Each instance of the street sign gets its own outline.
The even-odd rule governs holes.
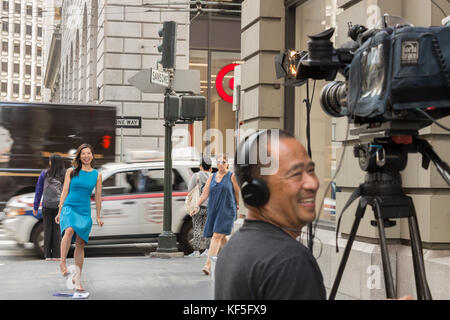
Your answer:
[[[142,126],[142,117],[129,117],[123,116],[125,117],[116,117],[116,127],[119,128],[141,128]]]
[[[141,91],[145,93],[164,93],[167,87],[169,86],[170,78],[168,73],[152,68],[147,69],[143,69],[127,80],[128,82]],[[174,70],[173,83],[173,91],[180,93],[187,93],[200,94],[200,70]]]
[[[182,93],[186,92],[196,94],[200,94],[200,70],[175,70],[173,80],[173,90],[178,93]]]
[[[170,77],[168,73],[162,71],[156,70],[158,69],[151,68],[151,83],[160,85],[164,87],[168,87],[169,85]]]
[[[151,82],[152,73],[152,69],[150,68],[148,69],[144,69],[140,71],[130,78],[127,81],[142,92],[145,93],[164,93],[166,89],[165,87]]]

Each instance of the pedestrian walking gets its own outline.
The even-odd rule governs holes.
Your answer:
[[[55,218],[58,213],[58,207],[63,186],[65,171],[65,167],[63,159],[59,155],[53,154],[49,160],[49,168],[42,171],[38,179],[34,200],[33,213],[36,216],[42,200],[42,210],[44,230],[44,258],[48,261],[53,261],[60,260],[60,241],[61,243],[60,229],[59,225],[55,222]]]
[[[88,144],[82,144],[77,150],[74,160],[72,162],[72,167],[67,170],[60,202],[58,214],[54,220],[61,225],[60,226],[62,236],[61,247],[61,257],[60,270],[64,277],[70,274],[66,264],[66,259],[71,243],[75,243],[74,259],[76,272],[73,278],[76,291],[84,291],[81,282],[81,276],[84,260],[84,248],[88,240],[92,226],[91,209],[91,194],[95,187],[96,216],[97,223],[100,227],[104,224],[100,217],[101,207],[102,181],[101,173],[93,168],[94,154],[93,148]]]
[[[228,170],[227,156],[225,154],[217,156],[217,165],[218,171],[209,177],[196,207],[193,211],[193,214],[197,213],[205,200],[209,198],[207,210],[207,218],[203,235],[211,239],[206,265],[202,268],[202,272],[209,276],[211,265],[211,257],[217,256],[221,248],[226,244],[227,240],[226,235],[232,234],[231,233],[239,205],[239,188],[235,178],[234,173]]]
[[[194,251],[188,257],[197,257],[207,255],[210,242],[210,238],[203,237],[203,233],[207,217],[208,198],[200,207],[199,211],[195,215],[191,212],[190,214],[192,218],[193,228],[193,247]],[[188,184],[188,191],[191,192],[198,184],[200,194],[201,194],[207,181],[210,176],[212,171],[211,164],[211,159],[209,158],[202,157],[200,167],[200,171],[194,173],[190,180]],[[204,250],[202,254],[200,254],[200,250]]]

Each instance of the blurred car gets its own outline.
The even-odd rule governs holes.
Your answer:
[[[99,170],[102,174],[103,181],[102,194],[102,219],[105,223],[101,228],[97,225],[94,193],[91,199],[91,211],[93,226],[89,239],[88,245],[139,243],[155,242],[162,231],[163,218],[164,186],[164,167],[163,154],[158,151],[142,153],[139,157],[136,153],[127,158],[128,163],[109,163],[102,166]],[[27,242],[33,242],[38,255],[43,257],[43,225],[41,207],[37,217],[32,214],[34,197],[34,192],[14,197],[8,201],[4,210],[5,217],[3,224],[7,234],[21,245]],[[193,251],[191,244],[193,233],[192,221],[190,217],[185,211],[185,198],[188,193],[187,188],[188,182],[193,173],[199,170],[199,159],[193,159],[189,154],[186,160],[179,156],[173,161],[172,185],[173,189],[172,208],[172,230],[176,235],[182,251],[189,253]]]

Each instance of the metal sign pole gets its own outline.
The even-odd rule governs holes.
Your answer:
[[[172,221],[172,129],[176,122],[166,119],[164,124],[165,128],[165,139],[164,162],[164,200],[163,223],[163,230],[158,239],[158,245],[157,252],[166,253],[178,252],[176,238],[171,229]],[[167,98],[165,99],[164,106],[165,109],[169,107]],[[166,96],[170,94],[171,88],[170,86],[166,91]]]

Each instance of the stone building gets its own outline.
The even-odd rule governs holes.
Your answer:
[[[128,149],[162,149],[164,145],[163,108],[163,94],[144,94],[128,83],[128,79],[143,69],[156,67],[160,54],[156,47],[162,42],[157,31],[162,28],[162,21],[171,20],[178,22],[176,68],[188,70],[189,31],[189,11],[167,11],[146,12],[149,8],[144,6],[145,1],[139,0],[68,0],[64,1],[48,1],[47,7],[62,11],[60,20],[49,17],[46,24],[54,26],[53,31],[46,34],[46,101],[68,103],[93,103],[113,105],[117,107],[117,116],[142,116],[142,129],[117,129],[116,150],[117,158]]]
[[[192,125],[177,125],[174,130],[174,147],[193,146],[200,152],[205,149],[204,134],[207,129],[218,129],[224,138],[227,129],[235,129],[235,113],[231,107],[231,103],[223,99],[216,91],[217,75],[227,65],[240,62],[240,0],[226,1],[230,4],[222,6],[203,6],[204,9],[226,8],[225,12],[198,11],[188,12],[186,6],[170,5],[181,1],[173,0],[167,1],[167,7],[159,8],[145,5],[148,1],[140,0],[72,0],[46,0],[46,7],[62,14],[45,16],[45,25],[53,26],[44,35],[45,89],[45,101],[72,103],[96,103],[116,105],[118,116],[142,116],[142,129],[117,129],[116,149],[117,159],[129,149],[164,149],[163,105],[163,94],[144,94],[128,83],[128,79],[143,69],[155,67],[160,56],[157,47],[161,42],[158,32],[164,21],[172,20],[177,22],[177,50],[176,69],[195,69],[200,71],[201,79],[201,94],[207,98],[207,118],[202,122],[197,122]],[[229,71],[222,81],[226,97],[232,95],[229,81],[233,78],[233,72]],[[183,135],[188,132],[190,139]]]
[[[42,43],[44,24],[43,25],[44,15],[43,1],[9,0],[3,0],[0,7],[1,27],[0,37],[1,47],[1,57],[0,96],[3,101],[41,101],[43,71],[42,66]]]
[[[446,1],[395,0],[245,0],[242,5],[241,43],[242,73],[242,86],[243,93],[240,120],[245,128],[283,128],[293,132],[306,146],[306,108],[303,101],[306,97],[306,85],[299,87],[284,86],[284,79],[276,80],[273,57],[286,49],[307,50],[308,35],[316,34],[330,27],[337,28],[333,40],[336,48],[347,41],[347,22],[373,27],[379,18],[385,13],[402,17],[412,24],[422,26],[441,25],[441,21],[450,11],[450,4]],[[412,197],[416,208],[423,245],[427,276],[432,295],[436,299],[450,299],[450,210],[450,190],[432,164],[429,170],[422,169],[420,155],[411,153],[408,160],[408,166],[402,173],[404,191]],[[353,156],[352,147],[360,141],[358,136],[347,135],[347,118],[330,118],[321,110],[319,94],[326,81],[309,81],[310,98],[314,91],[311,114],[311,129],[312,155],[321,184],[317,199],[321,201],[324,196],[331,197],[331,192],[324,194],[335,171],[345,146],[347,149],[336,181],[337,191],[336,196],[338,217],[352,190],[364,181],[364,173]],[[385,297],[384,285],[377,231],[369,222],[375,218],[369,206],[361,224],[340,287],[341,297],[353,299],[381,299]],[[335,232],[336,216],[322,209],[314,251],[324,276],[326,288],[331,288],[354,217],[357,201],[354,202],[341,222],[340,252],[336,255],[335,244]],[[409,242],[409,232],[406,219],[400,219],[396,226],[387,230],[392,268],[399,295],[415,294],[415,286]],[[450,134],[433,125],[420,131],[420,135],[431,143],[443,160],[449,161]],[[445,125],[450,125],[450,116],[440,121]]]

